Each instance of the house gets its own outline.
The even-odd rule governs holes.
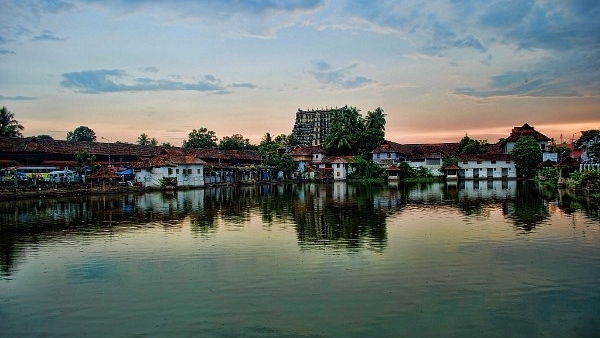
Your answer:
[[[551,139],[537,131],[532,127],[526,123],[522,126],[513,128],[510,135],[502,142],[503,146],[504,153],[510,154],[515,144],[519,138],[526,136],[531,136],[537,141],[541,148],[543,152],[547,150],[548,143]]]
[[[456,150],[457,143],[418,144],[401,144],[386,140],[371,152],[373,161],[384,168],[404,162],[408,163],[411,168],[416,168],[423,167],[428,169],[435,176],[440,176],[444,175],[442,168],[442,164],[445,159],[452,157]]]
[[[517,176],[516,167],[509,154],[497,153],[483,153],[485,154],[462,155],[458,157],[458,177],[462,179],[516,179]]]
[[[321,171],[317,170],[323,162],[323,160],[326,156],[325,150],[320,146],[308,146],[306,147],[295,147],[290,153],[294,162],[297,164],[297,178],[306,179],[311,179],[324,178],[328,176],[327,172],[322,170]],[[325,166],[321,167],[325,169]]]
[[[168,178],[173,180],[177,186],[186,186],[195,187],[204,186],[204,165],[206,162],[198,158],[196,154],[192,154],[181,149],[166,149],[160,154],[149,158],[145,158],[133,164],[135,172],[136,181],[147,187],[160,187],[163,179]]]
[[[355,171],[353,166],[354,160],[354,156],[325,156],[319,165],[319,169],[332,169],[332,176],[333,180],[346,180],[349,174]]]

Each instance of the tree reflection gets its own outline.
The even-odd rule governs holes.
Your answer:
[[[450,186],[442,183],[424,184],[402,184],[392,187],[335,182],[331,184],[307,184],[269,185],[238,187],[216,187],[173,192],[166,194],[158,193],[111,195],[74,196],[67,198],[50,198],[0,202],[0,272],[5,276],[12,274],[20,259],[20,243],[36,245],[42,242],[60,241],[64,235],[113,235],[122,232],[131,232],[159,225],[165,228],[182,227],[188,222],[193,235],[213,237],[218,235],[220,225],[237,228],[246,226],[249,221],[259,216],[263,227],[294,227],[298,244],[303,249],[357,251],[367,249],[382,251],[387,247],[388,237],[386,218],[392,215],[402,213],[407,205],[442,204],[457,208],[465,216],[485,216],[489,214],[489,204],[502,204],[505,216],[513,221],[518,230],[530,231],[550,216],[545,201],[550,199],[567,213],[582,209],[589,215],[598,219],[598,205],[565,192],[555,195],[550,192],[542,192],[531,182],[495,182],[465,182]]]
[[[535,183],[528,181],[523,181],[518,184],[515,196],[512,202],[506,203],[504,209],[505,214],[514,221],[515,226],[528,232],[534,229],[537,225],[545,220],[549,217],[548,209],[544,202]]]
[[[305,247],[319,247],[334,246],[354,250],[362,248],[365,244],[372,248],[379,250],[385,248],[387,242],[386,215],[383,211],[374,207],[373,196],[380,188],[365,185],[349,186],[345,184],[338,189],[333,185],[328,185],[315,191],[305,191],[303,200],[297,202],[293,212],[299,243]]]

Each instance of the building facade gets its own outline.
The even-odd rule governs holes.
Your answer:
[[[340,110],[339,108],[328,108],[324,109],[304,110],[298,109],[292,133],[298,141],[300,146],[316,146],[323,145],[329,131],[330,123],[333,113]]]

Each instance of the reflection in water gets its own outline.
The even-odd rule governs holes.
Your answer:
[[[443,184],[419,184],[388,187],[339,183],[215,188],[161,194],[90,196],[0,203],[0,267],[0,336],[91,336],[314,337],[413,337],[426,336],[577,337],[598,336],[600,294],[597,267],[600,263],[600,223],[571,208],[577,203],[573,196],[555,194],[513,181],[495,186],[493,182],[483,181],[447,186]]]
[[[0,202],[0,265],[3,276],[10,275],[13,265],[20,260],[20,244],[50,241],[65,234],[101,234],[134,231],[148,227],[180,227],[184,220],[189,221],[192,233],[201,236],[214,236],[220,224],[226,223],[229,228],[243,227],[255,212],[261,215],[264,226],[270,227],[274,224],[291,224],[295,226],[299,245],[303,248],[342,248],[347,251],[368,247],[375,250],[384,250],[387,242],[386,218],[403,210],[408,204],[441,204],[455,207],[466,216],[487,217],[490,208],[501,208],[505,216],[513,221],[516,229],[530,231],[548,218],[548,201],[553,201],[568,213],[583,207],[581,200],[563,191],[559,194],[539,190],[532,182],[491,181],[462,181],[453,184],[433,183],[406,184],[387,188],[376,185],[359,185],[337,182],[332,184],[274,185],[212,188],[164,193],[83,196]],[[598,219],[597,203],[595,208],[583,209]]]

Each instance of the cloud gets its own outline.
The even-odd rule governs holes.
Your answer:
[[[65,41],[66,39],[56,36],[49,31],[44,31],[43,33],[39,35],[33,36],[32,40],[35,41]]]
[[[72,89],[77,92],[93,94],[117,92],[165,91],[179,91],[183,90],[192,91],[212,92],[220,94],[229,93],[217,83],[221,81],[211,76],[206,76],[204,81],[200,81],[193,83],[188,83],[161,79],[141,78],[133,78],[122,70],[110,70],[102,69],[100,70],[94,70],[68,73],[62,74],[63,78],[61,84],[63,87]]]
[[[3,50],[5,49],[1,50],[0,49],[0,54],[4,55],[13,54],[17,54],[13,51],[9,50]]]
[[[19,96],[4,96],[0,95],[0,100],[11,101],[23,101],[36,100],[39,99],[35,97]]]
[[[231,84],[231,87],[238,88],[248,88],[252,89],[257,88],[257,86],[253,84],[249,83],[235,83]]]
[[[357,68],[358,64],[354,63],[346,67],[339,69],[335,69],[328,63],[322,60],[317,60],[312,62],[315,69],[309,73],[320,83],[333,89],[354,89],[366,86],[375,82],[374,81],[364,76],[357,76],[349,74],[353,69]]]

